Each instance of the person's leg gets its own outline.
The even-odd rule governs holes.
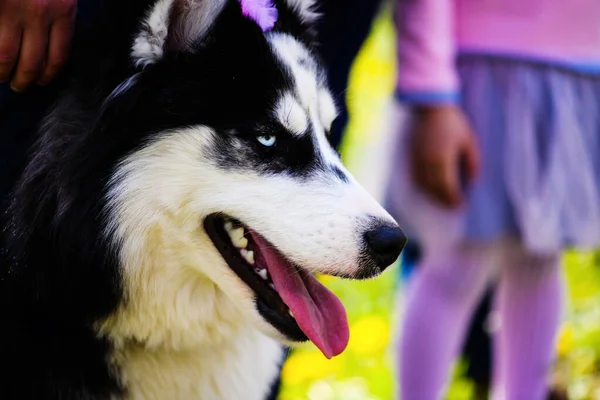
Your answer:
[[[544,400],[548,394],[548,374],[552,366],[555,337],[559,326],[563,291],[562,284],[560,254],[541,258],[529,255],[515,245],[504,250],[501,259],[501,269],[495,306],[500,318],[500,328],[494,339],[494,370],[494,398],[516,400]]]
[[[442,397],[442,392],[447,381],[452,364],[459,353],[463,342],[467,327],[474,310],[494,275],[493,246],[458,249],[444,257],[435,256],[435,261],[426,256],[412,278],[407,293],[407,308],[403,323],[399,351],[399,367],[400,399],[436,400]]]
[[[475,386],[475,391],[474,400],[487,399],[492,380],[492,360],[491,338],[485,327],[491,307],[491,300],[493,297],[493,287],[490,286],[476,308],[477,311],[472,316],[462,350],[462,354],[468,362],[468,368],[464,376],[471,380]],[[414,238],[407,243],[402,253],[398,277],[400,282],[408,283],[420,259],[420,247]]]
[[[490,336],[486,328],[486,324],[490,313],[491,303],[493,296],[493,288],[489,288],[477,306],[477,310],[472,317],[464,345],[462,354],[468,363],[468,368],[464,376],[471,380],[475,387],[474,400],[478,400],[487,399],[491,384],[491,368],[492,364],[491,359],[492,353]]]

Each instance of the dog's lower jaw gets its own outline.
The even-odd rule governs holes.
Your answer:
[[[179,400],[230,400],[234,399],[255,400],[265,399],[277,375],[284,349],[280,343],[249,327],[248,331],[233,339],[218,345],[178,351],[159,348],[150,350],[140,345],[130,344],[114,351],[112,361],[119,372],[121,382],[125,390],[124,400],[162,400],[166,399]]]

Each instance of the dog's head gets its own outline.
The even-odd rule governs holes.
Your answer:
[[[116,340],[131,339],[152,345],[192,346],[210,339],[211,344],[249,324],[274,337],[292,342],[310,339],[328,356],[339,354],[347,344],[348,330],[345,312],[338,299],[315,280],[315,273],[360,279],[378,275],[397,258],[406,239],[394,221],[349,174],[328,142],[328,132],[337,112],[322,69],[312,49],[314,14],[311,1],[280,0],[275,3],[277,18],[265,30],[239,0],[158,0],[149,8],[132,41],[130,57],[138,69],[105,99],[98,121],[98,151],[113,154],[127,141],[129,147],[111,173],[104,196],[105,238],[110,241],[119,258],[125,297],[118,311],[100,324],[100,331]]]

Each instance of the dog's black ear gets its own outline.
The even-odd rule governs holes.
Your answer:
[[[229,0],[156,0],[147,12],[133,41],[131,55],[136,66],[144,66],[158,62],[169,51],[184,51],[191,50],[193,45],[199,43],[207,34],[227,4]]]
[[[312,45],[316,39],[317,33],[316,25],[320,14],[319,14],[316,0],[274,0],[279,12],[279,16],[276,24],[274,30],[290,34],[309,45]]]

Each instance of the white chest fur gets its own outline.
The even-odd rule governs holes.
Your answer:
[[[277,373],[283,350],[280,344],[256,331],[250,331],[236,340],[215,347],[199,349],[194,351],[177,352],[163,350],[149,351],[140,347],[128,347],[116,353],[114,359],[120,369],[122,381],[127,391],[125,398],[131,400],[264,400]]]

